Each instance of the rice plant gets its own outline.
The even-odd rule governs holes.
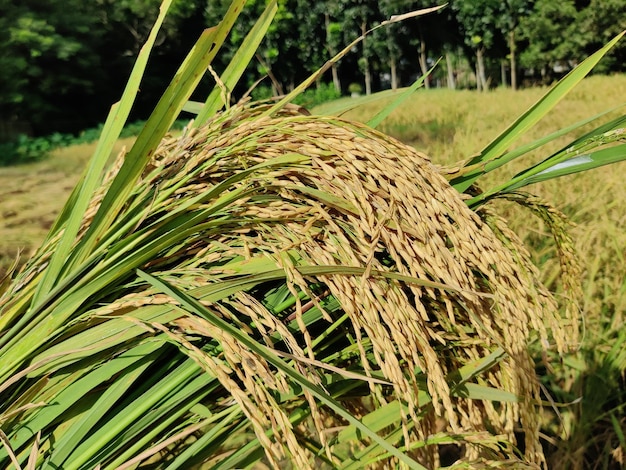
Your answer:
[[[167,1],[130,78],[122,100],[113,107],[90,165],[40,249],[22,269],[0,282],[0,464],[4,468],[122,469],[149,466],[161,468],[329,468],[400,467],[420,469],[446,465],[452,468],[537,467],[545,462],[538,434],[542,396],[528,344],[537,342],[559,354],[577,346],[578,310],[569,307],[562,316],[554,297],[542,283],[523,244],[487,203],[495,197],[516,199],[549,221],[558,240],[568,295],[577,300],[576,265],[561,217],[549,205],[517,191],[526,184],[623,158],[618,120],[603,125],[565,150],[498,187],[479,189],[481,175],[552,138],[508,152],[508,148],[590,70],[617,39],[586,61],[481,154],[456,167],[440,168],[422,154],[373,129],[393,110],[394,103],[365,126],[335,116],[314,116],[289,102],[324,72],[318,71],[287,97],[275,103],[241,102],[230,107],[227,97],[264,34],[277,8],[272,1],[204,104],[187,102],[197,83],[214,58],[246,1],[235,0],[221,24],[205,32],[184,62],[131,149],[105,169],[109,154],[126,120],[154,39],[169,5]],[[198,115],[178,138],[165,134],[184,107]],[[390,23],[419,13],[391,18]],[[351,44],[327,65],[349,51]]]

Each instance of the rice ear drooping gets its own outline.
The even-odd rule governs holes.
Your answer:
[[[501,224],[498,232],[472,209],[423,154],[363,125],[335,118],[306,116],[289,106],[271,118],[263,105],[238,105],[210,119],[207,124],[162,142],[111,228],[101,238],[91,263],[70,290],[88,293],[81,302],[68,302],[69,293],[50,304],[50,313],[64,307],[65,324],[45,338],[46,349],[29,352],[28,360],[41,366],[29,372],[31,379],[60,376],[75,367],[92,367],[150,340],[161,338],[164,348],[174,343],[181,358],[190,357],[198,375],[213,377],[202,403],[215,416],[236,406],[274,467],[288,457],[298,469],[313,466],[312,443],[301,438],[306,426],[290,413],[307,402],[316,440],[330,463],[349,458],[332,446],[339,436],[327,429],[342,427],[348,417],[319,398],[320,389],[341,406],[364,412],[398,403],[395,419],[401,430],[389,457],[414,459],[432,467],[438,462],[438,445],[417,444],[444,430],[454,436],[467,461],[511,459],[515,428],[521,423],[525,437],[523,462],[537,464],[543,460],[538,434],[539,387],[527,347],[534,335],[563,351],[574,338],[575,325],[564,325],[552,296],[538,280],[538,275],[520,241]],[[0,302],[6,305],[30,288],[54,248],[54,240],[16,278]],[[74,337],[100,337],[106,331],[108,336],[90,344],[91,354],[73,353],[60,360],[57,356]],[[87,211],[80,234],[84,234],[109,184],[106,179]],[[23,412],[22,434],[41,411],[37,409]],[[479,395],[496,389],[510,400],[492,401]],[[105,278],[101,288],[88,290],[87,282]],[[201,303],[191,309],[182,292]],[[125,340],[111,339],[114,324]],[[88,392],[95,397],[103,392],[96,387]],[[166,292],[152,278],[172,288]],[[120,443],[119,456],[129,449]],[[352,383],[345,391],[337,384]],[[285,363],[295,371],[287,375]]]

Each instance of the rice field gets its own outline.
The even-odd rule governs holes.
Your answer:
[[[36,163],[0,168],[0,275],[10,266],[18,255],[23,260],[36,249],[43,240],[65,202],[85,168],[87,161],[93,152],[96,144],[84,144],[54,150],[50,157]],[[125,139],[118,142],[114,153],[131,144],[132,139]]]

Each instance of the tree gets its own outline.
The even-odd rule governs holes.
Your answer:
[[[400,24],[396,23],[385,27],[382,31],[378,32],[380,36],[383,36],[381,54],[385,53],[388,57],[391,82],[391,88],[395,90],[398,86],[398,62],[403,53],[403,45],[410,43],[410,32],[415,26],[416,20],[409,22]],[[393,15],[401,14],[421,7],[422,2],[417,2],[409,0],[384,0],[379,3],[380,12],[386,20]]]
[[[100,66],[99,59],[91,47],[98,40],[97,17],[94,13],[93,5],[76,0],[60,1],[33,0],[16,3],[4,0],[0,4],[0,100],[0,118],[3,122],[20,121],[28,123],[33,132],[41,133],[55,126],[71,127],[71,123],[63,122],[65,107],[71,108],[76,101],[84,103],[91,97],[94,90],[93,81]],[[82,113],[76,112],[76,117]]]
[[[291,89],[325,61],[323,18],[323,7],[318,5],[313,6],[307,5],[301,0],[277,0],[278,9],[273,21],[256,54],[256,64],[248,68],[247,76],[244,82],[249,86],[255,83],[260,76],[267,76],[271,83],[271,92],[275,95],[281,95]],[[240,15],[228,39],[228,43],[216,62],[226,65],[247,33],[262,13],[266,6],[265,0],[250,0]],[[210,1],[205,9],[205,21],[207,25],[215,24],[222,18],[231,0]]]
[[[457,65],[463,49],[464,41],[462,30],[454,11],[450,8],[446,8],[439,13],[441,23],[441,27],[438,28],[439,34],[443,36],[441,40],[442,52],[445,56],[446,78],[448,88],[455,89],[457,85]]]
[[[418,32],[415,36],[419,38],[420,69],[423,76],[427,73],[435,59],[443,55],[457,44],[463,40],[458,33],[458,24],[448,8],[432,14],[417,18],[415,22]],[[421,1],[418,8],[426,8],[432,6],[432,2],[426,1]],[[427,80],[424,85],[428,88],[431,81]]]
[[[145,42],[157,16],[162,0],[96,0],[103,23],[110,28],[119,28],[115,32],[121,36],[126,36],[129,49],[121,53],[135,57]],[[203,2],[199,0],[180,0],[172,2],[167,15],[159,32],[156,53],[160,53],[158,48],[166,43],[174,43],[181,32],[180,25],[182,21],[199,12],[200,7],[204,7]]]
[[[517,87],[517,82],[516,43],[516,35],[520,20],[530,14],[532,2],[529,0],[505,0],[500,3],[497,21],[499,28],[508,41],[509,53],[511,87],[515,90]]]
[[[558,3],[548,0],[537,0],[531,13],[520,20],[519,29],[519,39],[523,41],[524,46],[520,56],[520,65],[525,68],[539,71],[543,82],[552,81],[554,68],[565,65],[569,69],[569,61],[578,57],[582,47],[581,42],[583,35],[579,27],[578,14],[574,0],[564,0]],[[567,41],[563,41],[563,36],[568,37]]]
[[[339,43],[339,39],[341,36],[341,24],[336,22],[331,22],[330,12],[326,11],[324,13],[325,36],[326,40],[326,48],[331,58],[335,56],[338,52]],[[338,92],[341,92],[341,82],[339,76],[337,63],[333,63],[331,67],[332,78],[335,88]]]
[[[159,11],[160,0],[98,0],[90,2],[79,0],[26,0],[19,2],[0,0],[0,122],[23,122],[29,132],[38,135],[56,132],[74,132],[102,123],[111,104],[119,99],[136,55]],[[185,1],[179,0],[173,3],[170,15],[164,24],[159,39],[159,46],[153,51],[149,72],[142,85],[142,91],[132,118],[145,118],[145,110],[150,109],[179,65],[180,49],[186,49],[195,41],[203,26],[196,18],[202,0]],[[185,29],[188,34],[180,34],[181,29]],[[197,23],[191,28],[189,21]]]
[[[398,61],[401,56],[401,49],[398,40],[402,30],[402,26],[397,24],[392,24],[380,32],[375,32],[383,36],[381,43],[383,46],[383,53],[385,53],[388,58],[388,65],[390,73],[390,83],[392,90],[397,90],[399,81],[398,78]]]
[[[328,48],[329,37],[330,33],[329,28],[330,17],[326,2],[316,2],[312,3],[304,0],[296,0],[293,6],[294,19],[297,25],[297,33],[296,43],[299,53],[298,57],[306,67],[307,72],[311,73],[315,71],[337,52],[333,47],[334,54]]]
[[[336,19],[340,22],[343,33],[343,43],[348,44],[372,27],[374,23],[380,21],[381,16],[378,7],[378,3],[371,0],[342,0],[336,3],[336,8],[334,11],[340,15]],[[375,54],[376,47],[372,36],[369,36],[361,42],[360,48],[361,54],[357,62],[359,70],[363,73],[366,94],[370,94],[372,90],[372,73],[371,62]]]
[[[134,59],[147,38],[151,28],[158,15],[161,0],[96,0],[100,22],[99,26],[105,35],[104,40],[97,45],[97,54],[107,66],[107,79],[114,86],[105,87],[108,103],[118,100],[122,91],[120,84],[125,82],[132,67]],[[147,74],[142,82],[141,90],[133,112],[132,119],[145,119],[156,103],[157,98],[165,88],[180,65],[180,50],[186,50],[195,42],[205,27],[203,19],[203,10],[205,5],[203,0],[173,0],[166,18],[160,30],[155,47],[151,53]]]
[[[579,26],[583,33],[581,54],[576,58],[580,59],[595,51],[626,28],[626,0],[591,0],[588,6],[581,11],[579,19]],[[605,73],[611,70],[625,72],[626,68],[626,46],[622,40],[596,71]]]
[[[499,31],[496,24],[498,14],[501,2],[498,0],[456,0],[449,3],[455,13],[458,21],[461,26],[465,44],[474,51],[476,59],[476,74],[477,88],[485,91],[488,87],[488,81],[485,69],[485,53],[493,46]]]

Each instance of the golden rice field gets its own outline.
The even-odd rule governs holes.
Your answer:
[[[626,186],[623,181],[626,164],[622,163],[591,172],[568,177],[530,187],[530,191],[549,201],[568,215],[575,225],[571,229],[584,271],[584,303],[580,306],[583,317],[588,321],[601,318],[617,327],[623,323],[626,306]],[[382,130],[429,155],[435,163],[448,164],[471,156],[481,149],[546,92],[545,87],[515,91],[501,88],[485,94],[467,90],[453,91],[442,89],[417,92],[412,99],[394,112],[382,125]],[[0,169],[0,271],[11,264],[18,252],[24,257],[37,247],[78,179],[87,160],[96,144],[75,146],[54,151],[48,159],[37,163]],[[525,136],[526,140],[552,132],[564,126],[613,107],[621,102],[626,94],[626,75],[589,77],[571,93],[536,129]],[[553,255],[554,248],[543,224],[522,208],[508,203],[500,208],[515,230],[525,239],[542,270],[544,278],[550,285],[558,273],[558,261]],[[383,101],[348,112],[345,116],[357,120],[366,120],[382,107]],[[514,174],[529,163],[528,158],[489,176],[495,180]],[[535,152],[537,161],[568,142],[564,138],[549,148]],[[324,113],[324,107],[320,107],[317,112]]]
[[[24,258],[34,250],[43,239],[79,178],[96,145],[96,143],[78,145],[53,151],[50,157],[40,162],[10,167],[0,167],[0,274],[14,261],[19,252],[20,258]],[[118,142],[116,151],[129,144],[131,139]]]

